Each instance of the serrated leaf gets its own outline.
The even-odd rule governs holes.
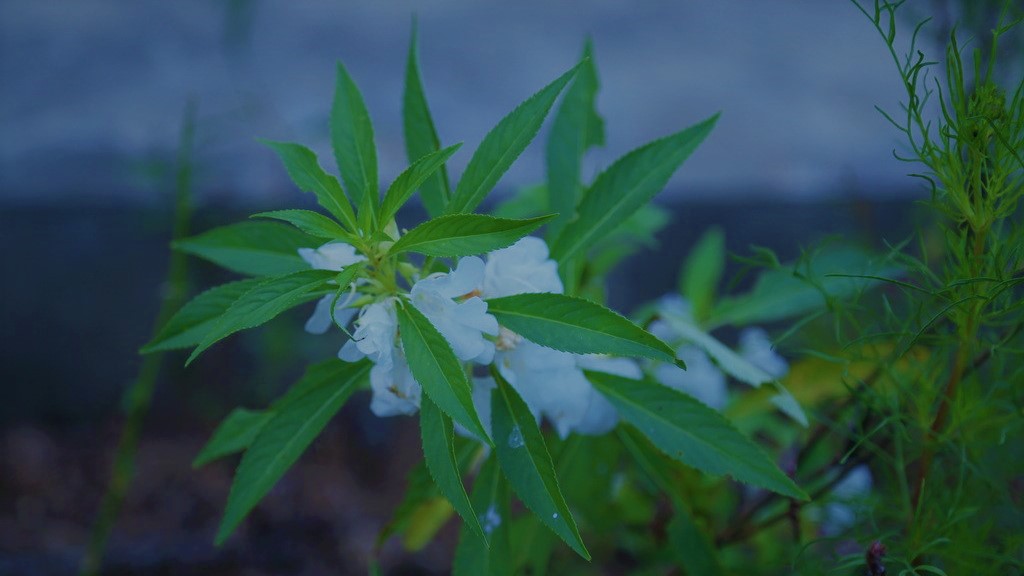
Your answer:
[[[427,103],[419,66],[417,27],[414,22],[410,41],[403,97],[403,127],[408,161],[413,162],[441,149],[440,141]],[[420,186],[420,196],[429,215],[435,218],[443,213],[450,197],[450,189],[446,167],[442,164],[438,170],[424,180]]]
[[[215,430],[210,439],[193,461],[192,467],[197,468],[218,459],[244,450],[248,448],[266,423],[274,416],[274,412],[249,410],[242,408],[236,408],[227,416]]]
[[[327,281],[334,277],[335,272],[323,270],[306,270],[301,272],[266,279],[239,297],[217,321],[188,358],[186,365],[190,364],[201,353],[218,341],[239,331],[259,326],[291,308],[330,293],[324,289]]]
[[[443,411],[479,438],[489,439],[480,421],[472,402],[471,385],[461,363],[455,355],[447,341],[426,317],[410,303],[397,307],[400,334],[408,365],[415,379],[421,386],[425,394]]]
[[[617,313],[598,304],[578,298],[560,294],[538,293],[528,293],[487,300],[489,313],[493,314],[502,325],[535,343],[558,350],[580,354],[594,353],[627,356],[640,356],[673,363],[677,362],[672,349],[660,340]]]
[[[273,418],[266,423],[245,453],[235,474],[224,515],[215,540],[217,545],[222,544],[247,515],[296,461],[360,384],[370,369],[371,363],[365,360],[357,363],[331,362],[329,369],[333,372],[332,377],[317,378],[304,388],[304,393],[279,406]]]
[[[482,465],[473,485],[471,499],[474,509],[478,511],[486,537],[483,538],[464,524],[461,529],[452,568],[454,576],[511,576],[514,567],[509,546],[509,527],[511,520],[508,489],[495,457],[489,457]]]
[[[466,214],[453,214],[430,220],[411,230],[399,239],[389,250],[393,254],[409,251],[439,257],[454,257],[481,254],[509,246],[536,229],[555,216],[550,215],[520,220],[496,218],[488,215]]]
[[[590,556],[581,538],[574,520],[560,490],[552,461],[537,423],[526,404],[512,387],[497,375],[498,387],[492,394],[492,426],[494,434],[494,451],[509,483],[520,499],[545,525],[561,538],[578,554],[589,561]]]
[[[312,248],[318,245],[317,240],[291,227],[267,222],[242,222],[213,229],[195,236],[176,241],[171,245],[176,249],[205,259],[237,273],[253,276],[275,276],[309,269],[309,265],[298,255],[298,248]]]
[[[420,158],[399,175],[388,189],[383,200],[378,217],[379,228],[383,228],[419,187],[428,179],[444,166],[445,162],[463,145],[459,143],[444,149],[432,152]]]
[[[469,162],[446,209],[447,214],[472,212],[494,187],[500,178],[534,138],[559,94],[576,73],[580,65],[579,64],[522,103],[506,116],[486,135]]]
[[[373,221],[372,217],[378,197],[377,157],[372,123],[361,93],[343,64],[338,62],[336,88],[331,113],[330,122],[332,146],[339,170],[353,201],[360,209],[360,221],[365,225]]]
[[[686,394],[648,380],[639,381],[598,372],[585,371],[587,378],[617,409],[621,418],[633,425],[666,455],[706,473],[714,475],[729,475],[741,482],[752,484],[799,500],[808,500],[807,496],[790,478],[786,476],[761,448],[744,436],[722,415]]]
[[[260,283],[261,279],[254,278],[224,284],[210,289],[198,295],[187,303],[165,324],[151,341],[141,348],[140,352],[145,354],[154,352],[184,348],[196,345],[201,341],[217,321],[238,298]]]
[[[356,232],[358,229],[353,208],[336,178],[325,171],[320,165],[315,153],[300,144],[262,140],[262,142],[274,150],[279,156],[292,180],[303,192],[312,193],[316,196],[318,203],[352,232]]]
[[[693,315],[699,322],[709,316],[717,287],[724,269],[725,257],[724,235],[720,228],[712,228],[705,232],[690,253],[685,264],[679,283],[680,290],[690,303]]]
[[[586,249],[615,228],[661,191],[674,173],[711,131],[718,118],[717,114],[708,119],[677,133],[649,143],[626,154],[599,175],[585,194],[578,208],[578,218],[568,224],[558,238],[552,251],[552,258],[563,262]]]
[[[485,535],[462,482],[461,474],[456,457],[454,445],[454,430],[451,419],[445,414],[427,397],[421,397],[420,418],[422,445],[425,461],[433,479],[440,491],[462,517],[465,523],[482,537]]]
[[[604,144],[603,121],[595,109],[596,94],[599,87],[596,65],[593,58],[592,45],[588,39],[584,48],[581,67],[565,95],[554,118],[548,140],[546,154],[548,189],[548,208],[551,212],[559,214],[558,218],[550,224],[546,234],[549,239],[554,239],[566,224],[574,217],[581,190],[580,167],[583,156],[588,148]]]
[[[272,219],[287,222],[309,235],[330,240],[342,240],[351,244],[357,241],[355,237],[343,229],[337,222],[316,212],[297,209],[264,212],[255,214],[250,218],[257,218]]]

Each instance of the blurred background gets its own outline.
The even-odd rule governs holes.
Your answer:
[[[327,123],[337,60],[342,60],[361,87],[375,124],[383,184],[406,166],[401,126],[401,93],[410,28],[418,17],[425,87],[443,143],[467,143],[448,165],[454,178],[484,135],[502,116],[577,60],[587,37],[593,40],[602,85],[597,104],[606,121],[606,147],[588,155],[583,175],[587,180],[628,150],[721,111],[719,126],[658,197],[674,218],[658,236],[659,244],[620,268],[609,289],[611,304],[625,312],[674,288],[677,267],[695,239],[711,224],[725,229],[728,249],[740,255],[761,244],[790,257],[815,238],[837,233],[878,246],[883,238],[899,240],[914,227],[912,201],[927,195],[892,155],[898,136],[873,107],[895,110],[903,91],[889,55],[868,21],[849,2],[722,0],[715,2],[477,2],[466,0],[364,2],[225,0],[40,2],[35,0],[3,0],[0,5],[0,222],[3,278],[0,339],[0,574],[66,574],[76,570],[106,483],[122,419],[122,397],[141,370],[136,349],[150,337],[165,281],[183,119],[189,101],[196,109],[188,161],[196,232],[260,211],[309,204],[259,138],[303,142],[330,159]],[[181,354],[170,354],[160,369],[153,409],[144,423],[136,480],[111,540],[104,574],[285,574],[362,573],[377,532],[395,506],[409,468],[420,457],[414,420],[373,418],[359,395],[223,550],[210,544],[235,461],[224,461],[195,472],[188,465],[216,422],[233,406],[262,407],[297,376],[306,362],[329,357],[341,343],[337,336],[312,337],[300,331],[307,310],[298,310],[256,332],[236,336],[186,371]],[[386,573],[442,573],[449,553],[443,542],[411,555],[392,542],[384,549]],[[499,184],[497,198],[544,179],[543,132]],[[189,264],[190,293],[228,277],[198,261]],[[950,20],[938,19],[933,33],[943,38]]]

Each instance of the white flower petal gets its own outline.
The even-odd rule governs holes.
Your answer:
[[[774,378],[780,378],[788,372],[788,363],[773,350],[773,346],[766,332],[762,328],[752,327],[743,330],[739,337],[739,350],[742,357],[755,366],[763,370]]]
[[[564,288],[558,273],[558,263],[548,258],[549,254],[547,246],[542,239],[530,236],[521,239],[510,247],[492,252],[488,256],[484,272],[483,293],[488,299],[524,293],[562,293]]]
[[[487,303],[475,296],[459,304],[453,298],[476,290],[483,273],[483,262],[477,258],[463,258],[455,271],[448,274],[437,275],[416,282],[411,289],[411,302],[438,330],[452,347],[455,354],[460,360],[490,363],[494,354],[494,343],[487,339],[483,335],[497,336],[499,327],[495,318],[487,312]]]
[[[365,257],[357,253],[355,247],[343,242],[330,242],[315,249],[305,248],[298,249],[299,256],[315,269],[340,271],[345,267],[357,262],[364,261]]]
[[[414,414],[419,409],[422,391],[420,386],[415,380],[404,359],[401,354],[397,354],[390,368],[379,364],[371,368],[370,377],[372,393],[370,408],[373,413],[379,417]]]
[[[687,345],[678,349],[677,357],[685,362],[687,370],[683,370],[671,364],[660,364],[655,369],[655,375],[662,384],[690,395],[708,406],[717,410],[723,409],[727,402],[726,376],[717,368],[703,351],[696,347]]]

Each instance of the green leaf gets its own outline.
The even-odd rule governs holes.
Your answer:
[[[472,212],[494,187],[500,178],[534,138],[558,95],[575,74],[581,64],[579,64],[522,103],[498,123],[485,137],[471,158],[446,209],[447,214]]]
[[[551,215],[521,220],[503,219],[485,215],[469,214],[454,214],[430,220],[418,226],[401,237],[389,250],[393,254],[410,251],[438,257],[451,257],[481,254],[509,246],[550,220],[555,216]]]
[[[552,251],[554,259],[563,262],[592,245],[614,229],[662,190],[672,175],[712,130],[718,118],[717,114],[708,119],[673,135],[651,142],[626,154],[599,175],[584,196],[579,206],[577,219],[568,224],[557,240]]]
[[[420,411],[421,437],[425,460],[429,471],[440,491],[462,517],[467,525],[478,533],[482,538],[486,537],[461,480],[461,474],[455,453],[454,438],[454,430],[451,419],[445,414],[427,397],[422,397]]]
[[[140,352],[146,354],[154,352],[190,347],[198,344],[218,320],[239,297],[260,283],[262,279],[247,279],[217,286],[201,293],[187,303],[172,316],[151,341],[141,348]]]
[[[312,193],[316,196],[318,203],[352,232],[358,231],[354,213],[351,205],[343,190],[335,177],[326,172],[320,165],[314,152],[299,144],[263,140],[262,142],[272,148],[278,155],[284,164],[289,175],[293,181],[303,192]]]
[[[712,311],[708,323],[714,325],[730,324],[739,326],[777,321],[817,310],[825,307],[830,299],[842,299],[849,298],[879,283],[879,279],[868,276],[895,276],[901,271],[890,262],[878,261],[862,250],[845,248],[825,249],[803,261],[779,268],[767,270],[760,275],[751,291],[746,294],[721,299]],[[843,274],[848,276],[830,276],[830,274]],[[865,277],[849,277],[858,274]]]
[[[509,528],[512,519],[509,508],[509,497],[508,490],[496,458],[492,457],[484,461],[474,482],[471,499],[474,509],[479,511],[486,537],[482,537],[464,524],[461,529],[452,568],[454,576],[511,576],[514,567],[509,542]]]
[[[552,461],[537,423],[525,403],[511,386],[496,374],[498,387],[492,394],[492,424],[495,442],[494,449],[499,463],[509,483],[520,499],[545,525],[561,538],[579,555],[588,560],[590,556],[581,538],[574,520],[560,490]]]
[[[543,214],[547,206],[547,189],[545,185],[534,185],[521,188],[515,191],[513,195],[497,203],[489,213],[495,217],[520,219],[538,216]]]
[[[274,412],[249,410],[242,408],[235,408],[221,423],[215,430],[211,438],[196,457],[192,464],[192,468],[197,468],[218,459],[247,449],[267,422],[274,416]]]
[[[383,228],[419,187],[439,170],[445,163],[463,144],[459,143],[444,149],[432,152],[420,158],[399,175],[386,192],[378,218],[379,227]]]
[[[326,282],[335,276],[335,272],[323,270],[307,270],[283,276],[268,278],[244,294],[224,313],[189,356],[186,365],[190,364],[201,353],[218,341],[239,331],[256,327],[265,323],[288,309],[320,297],[330,292],[324,289]]]
[[[714,549],[706,533],[698,527],[691,513],[682,506],[676,506],[676,513],[668,525],[666,532],[668,539],[669,547],[673,552],[678,564],[685,568],[687,574],[694,574],[712,576],[720,576],[724,574]]]
[[[373,128],[367,109],[360,91],[342,63],[338,62],[336,87],[330,120],[332,146],[339,170],[353,201],[359,208],[360,222],[365,226],[373,221],[373,213],[379,196],[377,169],[377,160]]]
[[[580,165],[587,148],[604,144],[604,125],[595,108],[596,93],[599,87],[596,65],[593,58],[592,45],[589,39],[585,45],[580,69],[567,91],[555,115],[547,144],[546,157],[548,184],[548,209],[560,216],[547,228],[548,239],[554,239],[567,223],[574,217],[581,190]]]
[[[425,316],[410,303],[406,302],[404,306],[397,307],[400,334],[409,367],[415,379],[429,398],[442,410],[479,438],[489,439],[472,403],[471,386],[462,364],[455,355],[449,344]]]
[[[742,382],[756,388],[766,383],[772,383],[779,393],[770,400],[779,410],[803,426],[808,426],[808,420],[798,402],[785,388],[780,381],[739,354],[703,330],[691,323],[688,319],[667,311],[662,311],[661,316],[681,338],[693,344],[705,352],[725,373]]]
[[[739,481],[752,484],[796,499],[807,500],[807,496],[790,478],[786,476],[761,448],[744,436],[718,412],[685,394],[649,380],[640,381],[587,370],[586,376],[600,393],[604,395],[617,409],[622,418],[634,426],[668,456],[711,475],[727,474]]]
[[[403,98],[403,127],[408,161],[413,162],[427,155],[440,150],[441,146],[431,115],[423,87],[419,65],[417,28],[414,22],[410,41]],[[450,196],[450,189],[446,167],[442,164],[438,170],[421,183],[420,194],[424,205],[431,218],[443,214]]]
[[[235,272],[252,276],[275,276],[309,269],[309,265],[298,255],[298,248],[314,248],[319,244],[315,239],[291,227],[268,222],[243,222],[213,229],[198,235],[177,241],[172,244],[175,249],[203,258]]]
[[[529,293],[487,300],[489,313],[493,314],[502,325],[535,343],[558,350],[580,354],[596,353],[626,356],[640,356],[673,363],[678,362],[671,348],[624,317],[611,310],[593,302],[560,294],[538,293]]]
[[[304,393],[279,406],[273,418],[266,423],[245,453],[235,474],[224,515],[215,540],[217,545],[222,544],[246,516],[295,462],[342,406],[349,396],[360,385],[370,369],[371,362],[347,363],[333,360],[327,368],[320,369],[331,374],[321,374],[304,387]]]
[[[724,233],[716,226],[704,233],[687,258],[679,283],[680,291],[690,302],[692,313],[697,320],[701,321],[709,316],[718,284],[721,278],[725,263]]]
[[[307,210],[291,209],[258,213],[250,217],[280,220],[291,224],[300,230],[311,236],[332,240],[343,240],[353,245],[358,241],[354,236],[346,231],[335,221],[319,213]]]

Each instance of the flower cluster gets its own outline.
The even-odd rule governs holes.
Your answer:
[[[635,379],[642,377],[640,367],[632,360],[595,355],[578,355],[541,346],[502,326],[488,311],[487,299],[526,293],[564,293],[556,262],[549,257],[547,244],[539,238],[527,236],[509,247],[489,253],[485,258],[463,256],[449,272],[428,275],[414,282],[405,301],[423,314],[446,340],[460,361],[485,366],[493,363],[502,377],[515,388],[537,419],[546,418],[563,438],[571,432],[600,435],[614,428],[619,418],[613,406],[592,387],[582,371],[595,370]],[[344,327],[355,317],[353,337],[344,344],[337,355],[346,362],[369,358],[374,364],[369,375],[372,391],[371,410],[379,417],[414,414],[419,408],[422,390],[409,369],[399,337],[396,310],[398,295],[387,295],[355,308],[349,298],[324,297],[305,326],[308,332],[324,333],[332,322],[331,307],[334,302],[333,321]],[[337,270],[363,260],[350,245],[334,241],[315,250],[303,249],[299,255],[314,268]],[[490,423],[490,396],[497,383],[490,376],[473,378],[473,403],[486,429]]]

